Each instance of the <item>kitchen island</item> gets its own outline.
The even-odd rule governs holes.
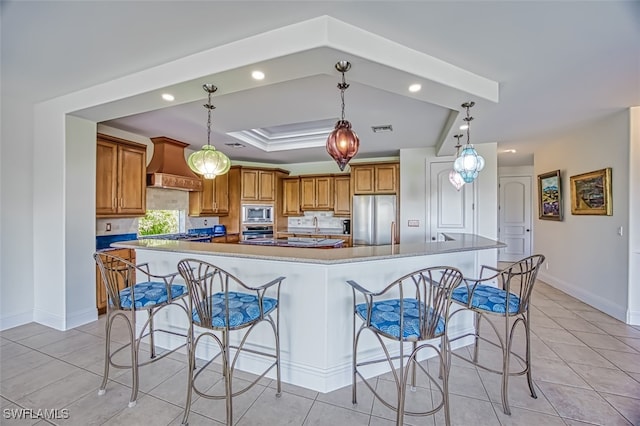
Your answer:
[[[430,266],[448,265],[457,267],[467,276],[476,276],[479,269],[478,252],[485,250],[495,250],[505,246],[501,242],[470,234],[448,234],[446,241],[380,246],[368,246],[330,249],[301,249],[293,247],[205,243],[183,241],[143,240],[113,243],[113,246],[135,249],[137,262],[148,262],[152,270],[159,274],[175,272],[179,259],[194,258],[210,262],[226,270],[251,286],[258,286],[278,276],[285,276],[280,295],[282,381],[322,392],[328,392],[351,384],[351,373],[353,306],[351,287],[346,284],[346,280],[354,280],[372,291],[378,291],[404,274]],[[162,326],[184,331],[188,325],[184,312],[177,309],[158,321]],[[453,338],[466,332],[472,327],[472,315],[459,315],[448,327]],[[263,366],[258,359],[246,358],[237,368],[251,372],[259,371]],[[373,356],[379,349],[373,340],[363,339],[360,346],[365,358]],[[252,334],[249,343],[257,348],[272,344],[272,339],[257,332]],[[373,376],[385,372],[385,365],[371,366],[368,375]],[[197,357],[210,357],[212,348],[203,346]],[[159,345],[172,346],[176,341],[158,341]]]

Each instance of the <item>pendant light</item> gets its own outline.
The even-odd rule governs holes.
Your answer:
[[[225,154],[217,150],[210,144],[211,132],[211,111],[216,107],[212,105],[211,96],[218,88],[212,84],[204,84],[203,88],[208,94],[208,103],[203,106],[208,110],[207,133],[207,144],[203,145],[202,149],[191,154],[188,158],[187,162],[190,168],[196,173],[200,174],[206,179],[214,179],[217,175],[222,175],[228,172],[231,166],[231,161]]]
[[[464,186],[465,182],[459,172],[457,172],[454,167],[449,173],[449,180],[458,192]],[[460,144],[460,138],[462,138],[464,134],[458,134],[453,136],[457,139],[456,150],[456,158],[459,157],[461,145]]]
[[[466,116],[463,120],[466,122],[467,142],[454,162],[454,168],[461,176],[465,183],[469,183],[473,182],[478,177],[478,173],[484,168],[485,162],[482,156],[479,155],[470,143],[470,122],[474,119],[469,114],[469,109],[476,104],[473,102],[467,102],[460,105],[466,109]]]
[[[326,147],[328,153],[337,163],[341,171],[343,171],[348,162],[356,155],[359,147],[359,139],[356,133],[351,128],[351,123],[344,118],[345,116],[344,112],[345,108],[344,93],[349,86],[345,80],[345,73],[352,67],[349,61],[340,61],[334,66],[342,75],[342,82],[337,85],[341,92],[342,109],[341,118],[336,124],[334,129],[330,134],[327,140]]]

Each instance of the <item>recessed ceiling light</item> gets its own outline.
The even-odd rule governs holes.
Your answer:
[[[409,87],[409,91],[412,92],[417,92],[421,90],[421,84],[417,84],[417,83],[415,84],[411,84]]]
[[[507,149],[502,151],[505,153],[514,153],[518,152],[514,149]]]
[[[164,99],[166,101],[174,101],[175,97],[172,95],[168,93],[164,93],[163,95],[162,93],[162,99]]]
[[[459,129],[462,130],[466,130],[469,126],[468,124],[463,124],[459,126]]]
[[[265,74],[261,71],[257,70],[252,72],[252,78],[254,78],[256,80],[262,80],[265,78]]]

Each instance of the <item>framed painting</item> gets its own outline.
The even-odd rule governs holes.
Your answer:
[[[612,215],[612,195],[611,180],[612,168],[603,169],[570,177],[571,199],[571,213],[575,215]]]
[[[539,218],[546,220],[554,220],[559,221],[563,220],[563,205],[561,185],[561,179],[560,170],[554,171],[538,175],[539,213]]]

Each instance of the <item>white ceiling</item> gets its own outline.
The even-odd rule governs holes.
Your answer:
[[[235,160],[287,163],[327,160],[324,147],[268,153],[253,147],[235,149],[224,145],[235,140],[226,132],[336,118],[340,115],[339,74],[333,67],[337,60],[349,59],[354,67],[345,75],[351,86],[345,93],[346,115],[361,138],[360,158],[396,155],[401,148],[436,146],[444,138],[443,154],[451,153],[455,128],[462,123],[459,104],[474,99],[471,139],[472,143],[498,142],[498,150],[517,149],[517,154],[499,154],[499,166],[532,164],[533,147],[587,122],[640,103],[640,1],[570,2],[309,2],[25,2],[2,2],[2,80],[3,98],[25,97],[37,102],[113,80],[203,51],[219,49],[239,40],[247,42],[246,58],[257,57],[251,62],[167,88],[177,98],[172,107],[160,100],[156,92],[140,96],[141,104],[127,98],[77,113],[87,117],[110,117],[104,124],[149,137],[168,136],[198,146],[206,142],[206,111],[202,106],[206,97],[201,83],[213,83],[220,88],[213,97],[212,144]],[[268,57],[258,43],[264,35],[326,14],[339,23],[321,46],[303,46],[297,53],[282,57]],[[456,68],[499,86],[498,102],[481,95],[454,75]],[[435,81],[430,60],[443,61],[445,83]],[[251,80],[248,73],[258,67],[268,76],[260,83]],[[373,134],[370,126],[392,124],[394,132]],[[413,80],[423,83],[423,91],[412,95],[405,89]],[[335,40],[339,34],[347,34],[351,39]],[[388,49],[386,43],[397,43],[396,49]]]

